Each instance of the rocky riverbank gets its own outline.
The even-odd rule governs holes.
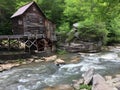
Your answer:
[[[104,77],[99,74],[94,72],[94,69],[89,69],[88,71],[83,74],[82,78],[81,78],[78,80],[73,80],[73,84],[69,85],[65,84],[67,85],[63,84],[65,85],[59,85],[51,87],[48,87],[42,90],[120,90],[120,75],[116,75],[113,79],[112,76],[106,76]]]
[[[80,61],[80,57],[76,56],[71,57],[70,61],[69,59],[70,62],[68,62],[64,60],[63,60],[56,55],[51,55],[53,56],[45,57],[37,57],[25,59],[17,60],[10,60],[9,62],[7,61],[3,61],[0,65],[0,72],[5,71],[3,70],[8,70],[12,68],[17,67],[21,65],[23,65],[33,63],[47,62],[52,62],[57,65],[61,64],[70,63],[78,63],[76,62]]]
[[[0,59],[0,72],[6,70],[11,69],[11,68],[26,64],[34,63],[47,62],[53,62],[58,65],[59,64],[72,63],[76,63],[80,61],[80,57],[81,53],[80,54],[79,52],[77,56],[77,53],[75,55],[69,56],[67,57],[70,57],[66,59],[70,59],[68,60],[70,61],[66,60],[65,56],[64,58],[61,58],[61,56],[54,55],[46,57],[41,57],[35,56],[31,58],[24,59],[20,59],[19,61],[19,59],[15,60],[3,60],[1,61]],[[116,50],[120,48],[117,44],[116,46],[112,47],[114,46],[105,47],[104,50],[108,50],[107,51],[112,49],[116,49]]]
[[[120,76],[117,75],[116,77],[112,78],[112,76],[106,76],[104,77],[99,74],[94,72],[94,69],[90,69],[84,74],[82,79],[80,79],[73,84],[73,86],[75,89],[76,90],[82,90],[78,88],[82,85],[87,85],[91,87],[91,89],[89,90],[119,90],[120,86]],[[84,90],[88,90],[85,86]]]
[[[55,60],[57,57],[56,55],[52,55],[54,56],[46,57],[39,57],[31,58],[16,60],[8,60],[2,61],[2,63],[0,65],[0,71],[8,70],[14,67],[16,67],[22,65],[33,63],[35,63],[46,62]]]

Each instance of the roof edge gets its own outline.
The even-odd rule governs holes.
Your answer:
[[[25,11],[34,3],[37,5],[35,1],[33,1],[28,3],[27,3],[19,8],[14,14],[10,17],[11,19],[19,16],[23,14],[24,14]],[[29,5],[23,12],[17,15],[15,15],[20,9],[28,5]]]

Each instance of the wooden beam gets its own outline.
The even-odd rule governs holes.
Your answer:
[[[10,50],[10,38],[8,36],[8,50]]]

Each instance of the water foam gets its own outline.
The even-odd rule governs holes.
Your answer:
[[[109,54],[101,55],[100,59],[101,58],[105,60],[113,60],[118,58],[118,54],[114,53],[107,53]]]
[[[19,89],[17,90],[31,90],[24,87],[26,86],[21,85],[20,84],[17,88]]]
[[[22,83],[28,82],[30,80],[24,79],[19,79],[19,82]]]

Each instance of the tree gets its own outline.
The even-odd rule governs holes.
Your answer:
[[[101,40],[106,41],[106,39],[109,43],[112,42],[119,42],[120,38],[119,22],[120,12],[120,1],[118,0],[34,0],[40,7],[43,11],[47,17],[55,23],[57,27],[57,31],[62,34],[65,35],[71,30],[74,23],[80,23],[82,24],[84,29],[87,28],[87,32],[83,33],[81,33],[81,36],[85,35],[85,33],[90,34],[89,36],[94,36],[93,33],[89,33],[94,31],[94,34],[98,35],[97,38],[104,38]],[[0,0],[0,34],[12,34],[12,30],[11,26],[10,17],[18,8],[25,4],[29,2],[31,2],[31,0]],[[97,34],[98,33],[100,34]],[[104,35],[101,35],[102,34]]]
[[[5,0],[7,1],[1,0],[0,5],[0,9],[1,7],[0,12],[0,35],[3,34],[1,35],[6,34],[12,34],[12,30],[11,26],[12,26],[10,21],[10,17],[12,14],[12,13],[15,9],[15,5],[14,0]],[[14,3],[11,3],[12,2]]]

